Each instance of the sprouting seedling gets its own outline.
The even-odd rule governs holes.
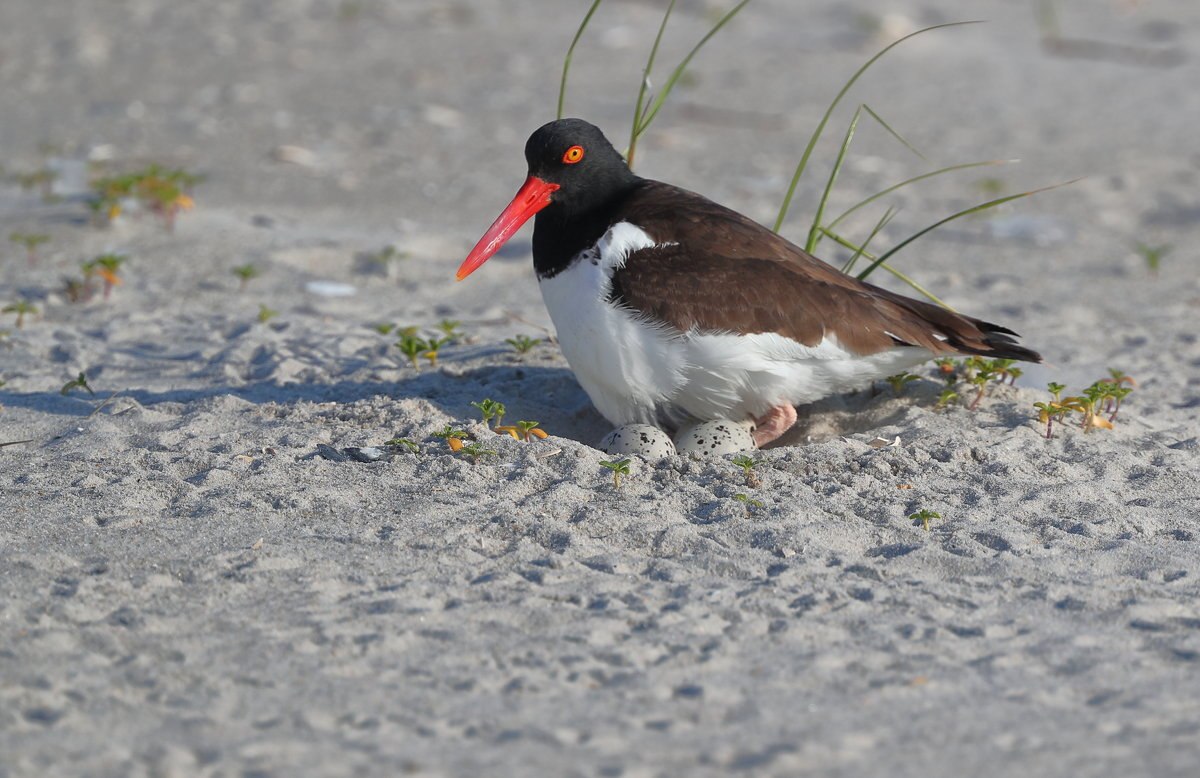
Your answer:
[[[84,372],[80,372],[76,378],[69,381],[60,389],[60,394],[64,396],[68,395],[75,389],[81,389],[86,391],[90,395],[94,396],[95,392],[91,388],[88,383],[86,376]]]
[[[1166,244],[1154,246],[1140,242],[1135,243],[1134,249],[1144,260],[1151,274],[1157,274],[1160,268],[1162,259],[1173,250],[1173,246]]]
[[[468,433],[463,430],[454,428],[451,424],[447,424],[441,431],[435,432],[431,436],[445,440],[451,451],[456,453],[462,449],[464,445],[463,440],[468,437]]]
[[[753,488],[760,486],[761,482],[754,470],[761,460],[759,458],[750,456],[745,454],[740,454],[735,456],[731,459],[731,463],[742,469],[747,485]]]
[[[891,387],[894,393],[898,395],[902,393],[906,384],[913,381],[919,380],[919,376],[904,371],[904,373],[886,377],[885,380]]]
[[[428,350],[428,344],[424,339],[411,334],[404,334],[396,344],[396,346],[410,361],[412,365],[416,370],[420,370],[419,358]]]
[[[128,259],[127,255],[111,253],[106,253],[82,264],[85,277],[99,276],[104,283],[103,298],[108,299],[113,288],[123,282],[118,274],[121,267]]]
[[[10,241],[24,247],[26,251],[28,264],[32,266],[36,264],[38,259],[38,247],[43,244],[47,243],[50,239],[50,235],[14,232],[9,235]]]
[[[462,333],[460,329],[462,322],[456,320],[444,319],[437,324],[437,328],[442,332],[449,342],[456,342],[462,338]]]
[[[764,504],[761,501],[754,499],[743,493],[736,493],[733,498],[734,499],[745,504],[748,513],[752,512],[755,509],[762,508]]]
[[[534,339],[522,334],[505,340],[518,354],[524,355],[542,342],[542,339]]]
[[[599,462],[601,466],[611,471],[613,475],[613,479],[614,489],[620,489],[620,479],[622,475],[629,475],[631,459],[619,459],[621,460],[603,461]]]
[[[922,508],[916,512],[909,515],[909,519],[913,522],[914,526],[920,524],[924,530],[928,532],[930,528],[930,524],[932,520],[942,518],[940,513],[926,508]]]
[[[23,325],[25,315],[35,315],[39,312],[34,304],[25,299],[21,299],[16,302],[7,305],[2,309],[0,309],[0,313],[11,313],[16,314],[16,328],[21,329]]]
[[[480,411],[484,425],[487,427],[493,418],[497,419],[497,425],[505,412],[505,408],[504,404],[488,398],[478,402],[469,403]]]
[[[271,319],[278,315],[278,311],[274,310],[263,304],[259,304],[259,310],[256,318],[259,323],[266,323]]]
[[[397,437],[386,441],[383,445],[394,448],[405,447],[410,453],[418,453],[421,447],[414,441],[408,438]]]
[[[239,291],[244,291],[250,281],[260,276],[262,271],[254,265],[250,263],[235,267],[231,271],[239,280]]]
[[[386,336],[390,334],[395,330],[397,325],[393,323],[383,322],[372,325],[372,329],[373,329],[380,334]]]
[[[465,445],[461,445],[456,452],[470,457],[473,463],[478,461],[481,456],[497,456],[497,451],[484,448],[478,442]]]
[[[953,388],[947,387],[942,390],[935,407],[938,409],[945,409],[950,403],[959,399],[959,395]]]
[[[1034,407],[1038,410],[1038,420],[1042,423],[1046,424],[1046,437],[1049,441],[1052,437],[1053,422],[1057,420],[1061,423],[1065,416],[1072,411],[1072,407],[1062,404],[1059,400],[1056,395],[1054,400],[1047,402],[1038,402],[1034,403]]]
[[[1062,384],[1054,382],[1050,382],[1047,386],[1048,390],[1051,394],[1054,402],[1059,402],[1061,393],[1066,389],[1066,386]]]
[[[546,439],[549,435],[543,430],[538,428],[540,422],[534,421],[517,421],[515,426],[520,430],[521,438],[528,443],[532,437],[536,437],[540,439]]]
[[[449,336],[440,338],[431,338],[424,341],[424,347],[422,355],[429,361],[432,368],[436,368],[438,356],[440,348],[444,346],[452,340]]]
[[[394,246],[388,245],[375,252],[367,254],[367,258],[370,263],[378,265],[386,270],[394,260],[403,259],[408,256],[407,252],[402,252],[396,249]]]

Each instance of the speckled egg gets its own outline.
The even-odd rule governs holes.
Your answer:
[[[676,454],[675,446],[666,432],[654,426],[642,424],[629,424],[617,428],[607,435],[600,443],[600,448],[610,455],[635,455],[650,460]]]
[[[685,425],[679,429],[674,438],[675,446],[679,452],[714,454],[718,455],[735,453],[756,448],[752,433],[754,427],[752,422],[739,422],[728,420],[712,420]]]

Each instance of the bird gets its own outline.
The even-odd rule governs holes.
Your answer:
[[[892,292],[847,275],[746,216],[683,188],[638,176],[595,124],[569,117],[544,124],[529,137],[524,150],[529,172],[524,184],[462,262],[456,274],[460,282],[480,267],[532,217],[534,221],[532,249],[534,271],[563,355],[596,409],[612,424],[675,428],[689,420],[753,422],[753,443],[760,448],[774,442],[797,422],[797,408],[835,394],[856,390],[939,356],[968,355],[1041,362],[1040,354],[1017,343],[1018,334],[1008,328]]]

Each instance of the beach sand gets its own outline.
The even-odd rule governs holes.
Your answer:
[[[546,337],[550,325],[530,267],[528,230],[467,282],[454,282],[456,266],[524,178],[523,140],[553,114],[562,57],[587,3],[577,2],[69,2],[6,0],[0,7],[0,162],[8,173],[56,169],[51,203],[7,177],[0,187],[0,230],[49,234],[32,267],[16,245],[0,247],[0,306],[26,298],[40,310],[17,329],[13,313],[0,317],[0,442],[30,441],[0,448],[0,776],[509,775],[1192,776],[1200,759],[1200,269],[1199,9],[1194,2],[1059,2],[1060,42],[1043,46],[1032,3],[754,1],[702,53],[638,149],[638,172],[695,190],[770,224],[808,134],[843,81],[887,41],[925,25],[976,17],[990,23],[929,33],[897,48],[851,92],[820,146],[783,233],[801,241],[851,111],[865,101],[927,156],[924,162],[865,119],[834,196],[837,208],[937,166],[994,158],[1024,161],[936,178],[897,193],[898,215],[877,239],[882,246],[985,198],[1079,178],[1077,183],[952,224],[903,251],[896,263],[959,310],[1013,327],[1049,361],[986,396],[977,410],[935,407],[942,386],[932,366],[898,396],[886,385],[801,410],[802,426],[760,457],[753,486],[727,457],[635,461],[617,489],[595,444],[608,431],[552,342],[519,356],[504,340]],[[622,141],[661,3],[606,2],[576,52],[566,107]],[[155,161],[206,176],[171,234],[150,214],[125,213],[106,229],[91,225],[85,202],[89,159],[123,171]],[[1112,431],[1059,427],[1048,441],[1032,407],[1055,380],[1077,393],[1112,367],[1137,378]],[[456,319],[464,336],[417,372],[374,324],[432,328]],[[676,10],[653,80],[659,84],[725,4],[691,1]],[[110,300],[67,301],[62,280],[104,251],[130,256]],[[490,432],[470,402],[502,400],[511,420],[537,420],[551,437],[526,443]],[[472,462],[431,435],[450,423],[495,452]],[[419,443],[364,463],[344,454],[400,437]],[[1173,246],[1153,274],[1133,245]],[[263,272],[242,290],[231,269],[251,263]],[[382,269],[367,256],[388,245],[402,255]],[[95,393],[59,391],[82,371]],[[866,235],[882,206],[846,228]],[[941,514],[926,529],[908,517],[923,509]]]

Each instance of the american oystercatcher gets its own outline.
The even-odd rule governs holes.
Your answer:
[[[1040,355],[1017,344],[1014,331],[879,288],[846,275],[750,219],[694,193],[636,175],[597,127],[580,119],[563,119],[543,125],[529,138],[524,152],[530,169],[524,185],[467,256],[456,274],[460,280],[477,270],[534,214],[533,262],[545,304],[556,327],[561,350],[598,411],[614,425],[676,426],[688,420],[754,421],[753,440],[760,447],[778,438],[796,422],[796,407],[837,393],[858,389],[940,355],[968,354],[1040,362]]]

